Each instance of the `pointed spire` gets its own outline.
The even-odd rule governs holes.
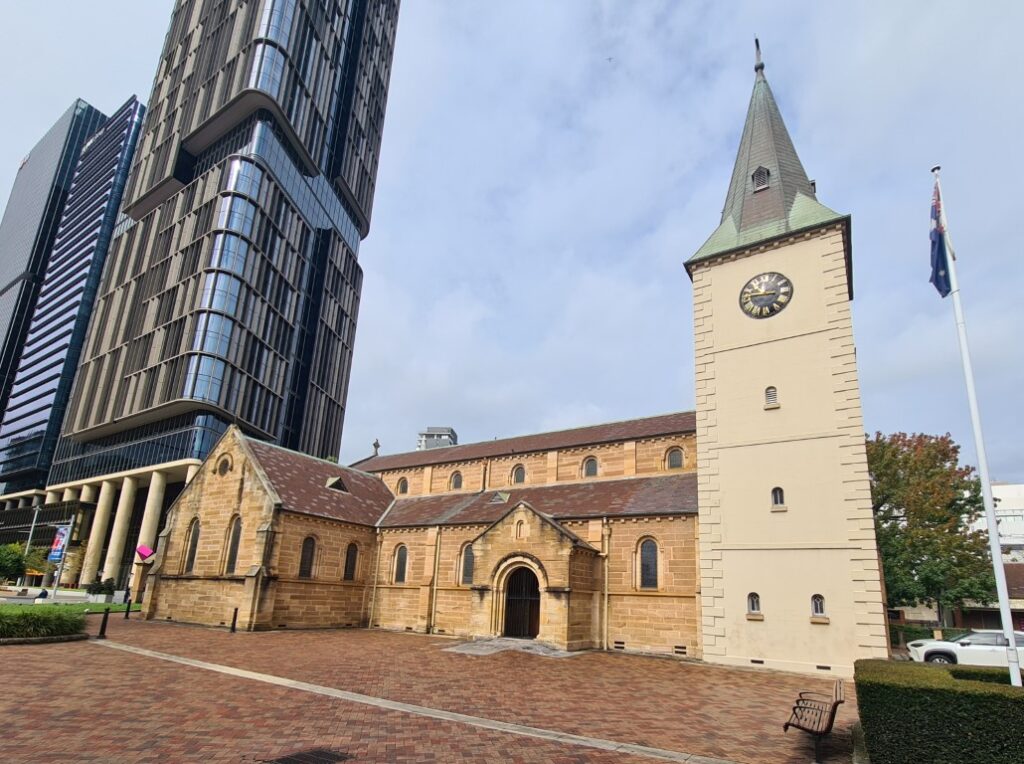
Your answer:
[[[755,37],[755,82],[720,225],[708,240],[688,262],[694,262],[795,231],[845,217],[820,204],[816,199],[814,186],[809,180],[793,144],[764,73],[759,40]]]

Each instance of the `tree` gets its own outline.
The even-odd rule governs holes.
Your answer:
[[[980,484],[971,466],[959,466],[959,447],[948,434],[941,436],[899,433],[886,436],[878,433],[867,441],[867,456],[877,539],[880,551],[889,607],[924,604],[937,606],[941,623],[949,611],[969,600],[986,604],[995,599],[995,584],[986,532],[970,531],[970,524],[984,512]]]
[[[12,543],[0,546],[0,580],[11,580],[16,579],[25,573],[25,562],[21,545],[17,543]]]

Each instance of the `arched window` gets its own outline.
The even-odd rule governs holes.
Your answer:
[[[450,490],[460,490],[462,487],[462,481],[463,483],[461,472],[457,471],[453,472],[450,478]]]
[[[658,548],[655,540],[648,538],[643,541],[640,546],[640,588],[657,589],[658,585]]]
[[[784,490],[779,486],[773,488],[771,492],[772,506],[780,507],[785,505],[784,494]]]
[[[347,581],[354,581],[355,580],[358,557],[358,545],[353,542],[348,545],[346,552],[344,572],[343,579]]]
[[[748,594],[747,599],[747,612],[750,614],[761,614],[761,606],[759,594],[753,592]]]
[[[194,570],[200,534],[200,526],[198,518],[194,518],[190,524],[187,535],[187,553],[184,566],[184,573],[190,573]]]
[[[302,544],[298,577],[301,578],[312,578],[316,548],[316,539],[312,536],[308,536],[303,540]]]
[[[473,584],[474,564],[474,552],[471,544],[466,544],[463,549],[462,562],[461,581],[462,585],[469,586]]]
[[[403,477],[398,480],[396,489],[398,494],[408,494],[408,482],[406,478]]]
[[[241,533],[241,524],[240,517],[236,515],[232,520],[229,526],[227,553],[225,565],[225,575],[231,575],[235,573],[236,566]]]
[[[514,484],[521,484],[525,483],[526,471],[522,465],[518,465],[513,468],[511,475],[511,482]]]
[[[405,583],[406,577],[407,557],[408,553],[405,545],[400,545],[395,549],[394,570],[394,583]]]
[[[765,406],[770,407],[779,406],[777,388],[773,386],[769,386],[765,390],[764,394],[765,398]]]
[[[684,460],[682,448],[671,448],[666,455],[666,469],[682,469]]]
[[[812,616],[819,617],[823,617],[826,615],[825,606],[825,598],[819,594],[814,594],[811,599],[812,612]]]
[[[584,477],[596,477],[598,473],[598,460],[594,457],[589,457],[584,460],[582,467],[582,473]]]
[[[524,537],[525,524],[523,520],[518,520],[515,527],[515,538],[520,539]]]

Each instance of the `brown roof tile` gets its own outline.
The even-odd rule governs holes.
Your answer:
[[[281,500],[284,509],[301,513],[370,526],[375,525],[392,501],[392,494],[378,477],[264,442],[246,438],[247,443]],[[327,480],[340,477],[347,491],[327,487]]]
[[[388,470],[525,453],[674,434],[695,432],[695,412],[687,411],[656,416],[551,432],[397,454],[372,457],[356,462],[352,466],[367,472],[380,472]]]
[[[695,514],[697,510],[697,481],[695,473],[541,486],[470,494],[448,494],[398,499],[380,523],[384,528],[415,525],[492,523],[512,506],[524,500],[538,511],[558,519],[612,516],[616,517],[658,514]],[[493,502],[495,494],[507,495],[507,501]]]

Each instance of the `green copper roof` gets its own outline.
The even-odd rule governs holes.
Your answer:
[[[839,220],[846,217],[820,204],[794,147],[764,73],[759,48],[755,82],[720,225],[696,253],[687,261],[687,265],[789,233]],[[768,170],[767,185],[754,191],[754,175],[761,168]]]

